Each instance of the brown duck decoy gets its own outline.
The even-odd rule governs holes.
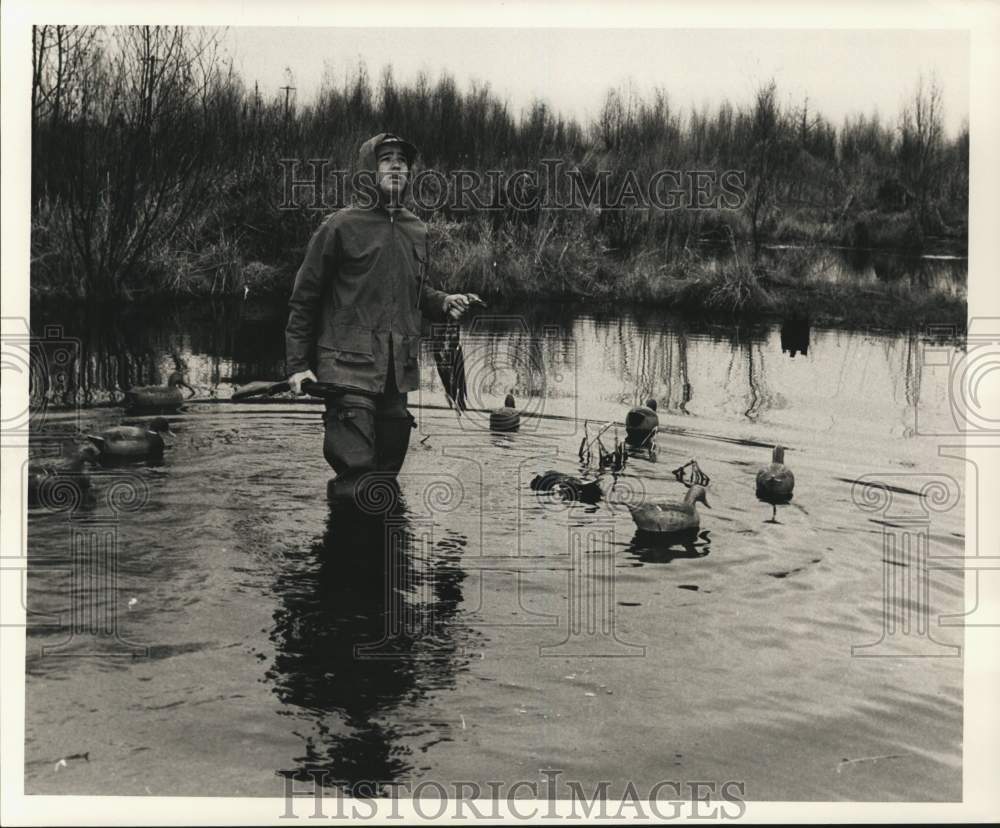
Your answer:
[[[695,506],[699,502],[710,508],[706,495],[706,489],[700,485],[694,485],[689,488],[683,501],[670,501],[646,503],[636,507],[628,507],[635,524],[640,531],[652,534],[672,535],[682,533],[696,532],[700,526],[700,518]]]
[[[194,396],[195,391],[184,379],[183,375],[177,370],[170,374],[166,386],[149,386],[133,387],[125,392],[125,409],[132,411],[142,409],[175,410],[181,406],[185,400]],[[186,389],[190,392],[185,399],[181,389]]]
[[[119,426],[107,429],[95,435],[86,435],[88,439],[99,449],[102,461],[156,460],[162,457],[164,446],[163,434],[171,433],[168,421],[161,417],[156,417],[146,426]]]
[[[657,412],[657,401],[651,398],[647,400],[644,406],[639,406],[629,411],[625,418],[626,436],[625,445],[630,454],[645,451],[652,462],[656,461],[657,455],[656,436],[659,424]]]
[[[87,491],[90,485],[88,466],[97,462],[100,456],[99,450],[91,444],[80,446],[68,441],[63,445],[61,457],[45,457],[29,461],[28,474],[28,505],[40,505],[44,499],[44,493],[47,486],[52,486],[61,477],[72,481],[79,489],[81,494]]]
[[[756,476],[756,496],[758,500],[772,505],[772,518],[770,522],[776,523],[776,506],[789,503],[792,498],[795,481],[793,473],[784,463],[784,446],[774,446],[771,464],[760,469]]]
[[[512,394],[508,393],[505,398],[504,406],[493,410],[490,415],[490,428],[494,431],[507,432],[518,431],[520,423],[520,413],[516,408],[515,400]]]

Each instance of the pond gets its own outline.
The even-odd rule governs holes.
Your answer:
[[[383,519],[351,515],[328,506],[319,401],[302,398],[231,402],[233,388],[250,380],[283,378],[283,308],[244,302],[174,306],[102,316],[79,309],[36,307],[33,329],[55,322],[83,368],[80,378],[35,387],[43,422],[33,435],[32,455],[56,453],[60,439],[123,422],[122,388],[161,381],[179,364],[197,393],[170,421],[173,436],[162,463],[96,471],[85,502],[29,509],[26,791],[42,793],[282,796],[284,780],[318,773],[331,788],[361,782],[477,782],[545,781],[540,769],[558,769],[562,783],[652,786],[663,780],[741,780],[747,799],[956,800],[962,795],[962,628],[936,622],[963,611],[962,573],[924,569],[915,546],[899,557],[900,511],[919,520],[932,554],[959,554],[965,543],[961,491],[939,510],[928,509],[925,484],[964,477],[963,461],[939,455],[934,435],[951,422],[947,363],[961,354],[954,337],[822,329],[803,319],[730,325],[688,321],[650,308],[583,308],[541,304],[490,310],[462,330],[472,409],[496,408],[511,390],[525,415],[519,433],[494,434],[478,410],[459,418],[448,408],[429,353],[423,355],[421,389],[409,396],[417,421],[395,508]],[[632,458],[603,501],[590,505],[537,496],[528,481],[547,468],[580,475],[580,439],[610,421],[609,444],[628,410],[650,396],[659,402],[658,459]],[[638,535],[625,503],[683,497],[672,471],[693,459],[711,480],[696,539],[667,548]],[[776,516],[754,497],[754,475],[780,443],[796,476],[795,499]],[[876,508],[854,481],[867,474],[889,482],[893,508]],[[927,575],[926,601],[912,584]]]

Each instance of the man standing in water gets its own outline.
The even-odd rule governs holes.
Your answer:
[[[335,386],[336,393],[326,399],[324,457],[338,474],[329,491],[335,500],[353,500],[357,481],[369,471],[397,474],[405,460],[413,419],[406,407],[408,392],[419,387],[419,349],[422,315],[434,320],[459,319],[470,306],[463,294],[448,295],[427,285],[427,227],[418,217],[402,206],[417,150],[412,144],[390,133],[379,133],[364,143],[360,151],[360,170],[374,172],[374,187],[361,190],[366,202],[333,213],[314,234],[294,283],[286,332],[286,368],[293,393],[300,394],[304,379]]]

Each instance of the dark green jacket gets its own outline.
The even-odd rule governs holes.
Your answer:
[[[427,226],[409,210],[375,206],[370,209],[350,206],[328,217],[312,237],[304,261],[297,274],[289,304],[290,311],[286,329],[286,369],[289,376],[311,368],[320,382],[373,393],[383,392],[389,369],[394,370],[399,391],[417,390],[419,383],[418,359],[422,317],[443,321],[445,293],[431,288],[427,281]],[[369,140],[362,148],[362,165],[374,170],[374,149],[382,135]],[[389,366],[390,342],[394,365]]]

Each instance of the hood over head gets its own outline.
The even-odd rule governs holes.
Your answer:
[[[400,147],[406,157],[410,172],[408,176],[404,193],[408,190],[412,179],[412,167],[419,154],[417,147],[413,144],[392,133],[384,132],[373,136],[363,143],[359,151],[359,160],[358,167],[359,171],[367,171],[373,173],[377,172],[377,163],[376,152],[379,147],[386,144],[391,144]]]

